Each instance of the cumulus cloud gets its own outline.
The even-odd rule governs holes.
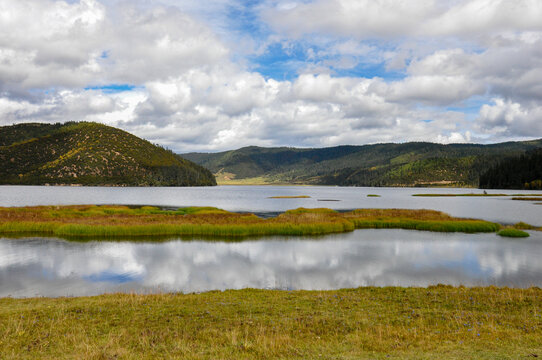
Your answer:
[[[357,38],[417,36],[429,37],[454,35],[471,37],[486,34],[490,32],[542,30],[542,4],[536,0],[519,0],[515,1],[499,0],[471,0],[467,1],[425,0],[412,1],[406,0],[317,0],[310,2],[290,2],[290,6],[284,6],[283,2],[267,7],[263,12],[264,18],[277,30],[296,36],[301,36],[308,33],[332,33],[342,36],[353,36]]]
[[[221,62],[229,52],[210,29],[176,8],[159,6],[149,9],[134,8],[125,3],[123,8],[107,8],[96,0],[84,0],[70,4],[63,1],[44,0],[27,0],[21,1],[1,0],[2,18],[0,22],[0,30],[4,35],[0,40],[0,78],[1,90],[8,92],[17,90],[55,87],[72,88],[95,84],[120,83],[126,82],[139,84],[180,74],[190,68]]]
[[[526,137],[542,133],[542,106],[538,103],[532,103],[528,105],[524,105],[510,100],[505,100],[501,98],[495,98],[490,106],[486,104],[481,107],[478,120],[478,126],[490,133],[504,137]]]
[[[212,0],[213,9],[188,0],[120,1],[0,0],[0,95],[0,125],[28,121],[58,122],[76,120],[97,121],[119,127],[180,152],[225,150],[247,145],[276,146],[324,146],[420,140],[442,142],[492,141],[541,136],[542,58],[542,5],[536,0],[500,1],[479,0],[443,1],[361,0],[263,1],[251,7],[249,17],[243,4],[230,0]],[[275,78],[261,69],[281,64],[295,61],[300,71],[291,78]],[[280,44],[282,58],[268,64],[275,44]],[[267,36],[250,38],[255,29],[269,28]],[[236,29],[229,28],[236,19],[225,14],[244,14]],[[473,99],[481,103],[478,108],[469,109]],[[247,38],[254,43],[243,50]],[[258,64],[258,55],[268,59]]]

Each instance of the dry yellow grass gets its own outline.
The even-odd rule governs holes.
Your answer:
[[[438,286],[427,288],[363,288],[332,291],[293,291],[245,290],[183,295],[172,294],[150,295],[117,294],[83,298],[0,299],[0,359],[75,359],[149,359],[164,358],[187,359],[490,359],[516,359],[542,356],[542,289],[472,288]]]

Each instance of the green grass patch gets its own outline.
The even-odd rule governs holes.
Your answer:
[[[500,236],[505,237],[519,238],[530,237],[529,233],[526,232],[518,229],[510,228],[500,230],[497,234]]]
[[[381,195],[375,194],[368,194],[367,197],[381,197]]]
[[[512,195],[504,194],[498,194],[478,193],[470,193],[466,194],[414,194],[411,196],[420,197],[495,197],[510,196]]]
[[[514,200],[525,201],[540,201],[540,198],[534,197],[513,197],[510,199]]]
[[[337,214],[337,211],[332,209],[324,208],[301,208],[303,207],[295,209],[289,210],[287,210],[284,214],[290,215],[309,214]]]
[[[75,359],[150,359],[165,358],[188,359],[471,359],[524,359],[542,356],[542,290],[538,288],[518,289],[488,287],[474,288],[436,286],[427,288],[370,287],[332,291],[306,291],[244,290],[216,291],[197,294],[166,294],[150,295],[118,294],[73,298],[0,299],[0,359]]]
[[[131,226],[103,226],[70,224],[57,227],[51,234],[61,237],[118,237],[141,236],[174,236],[172,235],[186,236],[239,237],[271,235],[297,236],[306,235],[316,235],[345,232],[354,230],[353,224],[345,223],[325,223],[303,224],[270,223],[257,224],[222,225],[212,224],[184,224],[178,225],[166,224]]]
[[[479,220],[461,221],[446,221],[424,220],[417,220],[396,218],[398,219],[388,219],[368,220],[362,219],[353,221],[357,229],[366,229],[370,228],[377,229],[401,229],[427,231],[442,232],[456,232],[473,233],[494,232],[501,228],[499,224]]]
[[[269,199],[298,199],[311,198],[310,196],[304,195],[301,195],[297,196],[273,196],[267,198]]]

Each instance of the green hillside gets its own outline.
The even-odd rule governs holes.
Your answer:
[[[512,157],[502,160],[496,165],[492,167],[480,176],[480,188],[487,188],[514,189],[542,190],[542,147],[529,151],[518,157]]]
[[[507,156],[518,156],[531,149],[542,146],[542,139],[524,142],[510,142],[490,145],[468,144],[452,144],[446,145],[421,142],[398,144],[381,144],[358,146],[342,146],[316,149],[247,147],[235,150],[218,153],[190,153],[181,155],[211,170],[221,183],[248,183],[252,182],[265,183],[284,183],[365,186],[478,186],[479,175]]]
[[[117,185],[144,186],[193,186],[216,185],[213,175],[207,170],[169,151],[119,129],[96,123],[80,122],[81,123],[45,124],[34,123],[0,127],[0,184],[25,184],[29,185],[48,184]]]

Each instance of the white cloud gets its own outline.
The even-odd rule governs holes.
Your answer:
[[[542,3],[537,0],[472,0],[468,1],[422,0],[413,1],[405,0],[318,0],[311,2],[297,2],[291,6],[270,6],[263,10],[263,17],[277,30],[295,36],[314,33],[329,33],[361,39],[377,37],[389,38],[399,36],[421,36],[425,37],[454,35],[470,37],[486,34],[490,32],[542,30]]]
[[[402,81],[392,83],[388,86],[389,90],[386,97],[390,100],[406,102],[412,101],[421,102],[432,105],[448,105],[465,100],[475,95],[484,94],[486,90],[483,83],[477,82],[470,79],[465,76],[451,76],[434,75],[430,76],[411,76]]]
[[[492,105],[483,105],[480,110],[478,121],[478,126],[484,131],[499,136],[516,138],[521,137],[528,137],[542,133],[542,105],[535,102],[528,105],[524,105],[510,100],[506,100],[499,98],[495,98]]]
[[[433,12],[433,0],[406,1],[384,0],[321,0],[308,3],[299,2],[289,7],[274,7],[263,10],[263,16],[275,29],[286,32],[295,36],[300,36],[307,33],[334,33],[342,36],[355,34],[359,37],[388,36],[401,35],[416,27],[424,18]]]
[[[2,91],[16,91],[20,89],[59,87],[71,88],[112,83],[132,83],[139,84],[180,74],[189,69],[223,61],[229,51],[207,27],[174,7],[155,7],[143,10],[127,6],[121,9],[107,8],[95,0],[82,0],[78,3],[69,4],[62,1],[44,0],[24,0],[20,1],[0,0],[1,11],[0,32],[5,35],[0,38],[0,82]]]
[[[443,142],[491,141],[542,136],[540,99],[542,95],[542,41],[541,2],[528,0],[508,1],[469,0],[453,1],[332,0],[273,2],[264,0],[255,10],[277,31],[261,41],[228,29],[229,21],[220,12],[242,9],[240,3],[230,0],[212,0],[213,10],[193,1],[110,1],[0,0],[0,85],[0,124],[27,121],[60,121],[77,120],[98,121],[119,127],[178,151],[225,150],[247,145],[278,146],[322,146],[417,140]],[[273,80],[251,69],[259,69],[243,55],[263,55],[271,44],[282,44],[291,61],[299,61],[300,75],[288,80]],[[496,98],[493,103],[482,106],[478,116],[460,112],[473,99]],[[128,84],[137,86],[133,90],[116,93],[98,90],[101,85]],[[394,78],[386,78],[386,69],[399,72]],[[304,53],[309,61],[295,58],[296,50]],[[336,70],[351,70],[351,75],[337,75]]]

